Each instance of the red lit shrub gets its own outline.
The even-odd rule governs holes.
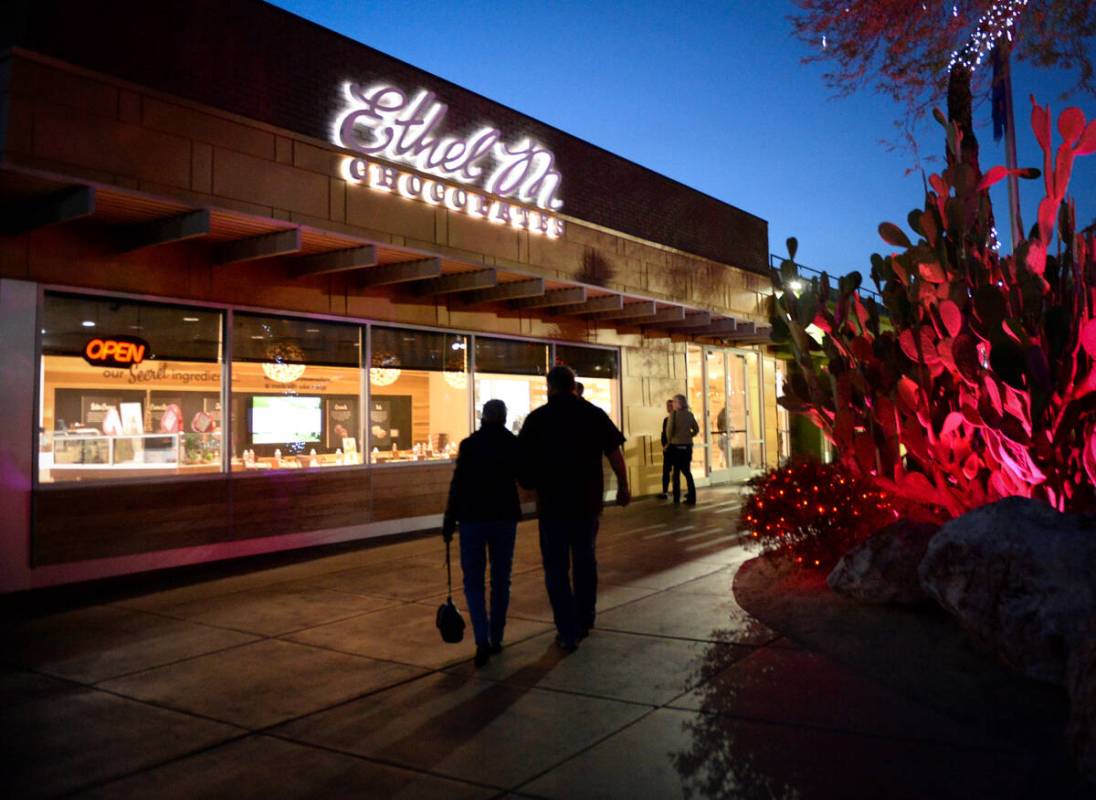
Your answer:
[[[790,344],[796,364],[784,386],[783,406],[810,417],[836,446],[843,464],[908,504],[915,515],[943,520],[1010,495],[1039,498],[1062,511],[1096,510],[1096,241],[1093,228],[1077,231],[1075,208],[1065,194],[1075,158],[1096,153],[1096,121],[1087,122],[1079,109],[1067,108],[1056,122],[1061,143],[1055,146],[1050,111],[1032,102],[1031,124],[1043,154],[1044,195],[1032,230],[1008,257],[999,254],[988,188],[1009,174],[999,166],[984,173],[963,147],[959,127],[947,126],[948,167],[928,177],[924,204],[907,215],[912,238],[895,224],[882,223],[879,234],[896,250],[886,257],[872,256],[872,275],[886,310],[859,294],[860,274],[854,273],[832,288],[825,274],[796,295],[790,281],[796,277],[794,240],[789,240],[790,257],[774,274],[773,337]],[[1039,169],[1022,169],[1021,178],[1039,177]],[[819,343],[807,329],[820,331]]]
[[[813,459],[800,458],[751,479],[747,484],[752,491],[740,512],[740,528],[751,533],[764,552],[786,555],[802,566],[829,567],[854,545],[894,519],[896,514],[884,493],[840,464],[823,464]]]

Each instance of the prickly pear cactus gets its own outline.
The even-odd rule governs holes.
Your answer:
[[[1032,97],[1032,128],[1044,154],[1043,169],[1017,169],[1021,178],[1044,178],[1045,196],[1039,206],[1037,223],[1009,257],[999,255],[988,188],[1010,174],[1003,166],[982,173],[977,165],[962,162],[962,134],[937,115],[947,132],[948,168],[928,178],[924,207],[910,211],[907,222],[913,238],[892,222],[879,225],[880,236],[896,250],[888,256],[872,255],[871,275],[885,306],[860,296],[861,275],[855,273],[832,285],[826,274],[809,282],[796,273],[796,240],[789,240],[789,257],[773,275],[773,337],[787,341],[796,357],[780,403],[809,416],[837,447],[841,460],[923,516],[944,519],[1006,496],[1037,497],[1062,510],[1096,510],[1096,234],[1076,231],[1075,210],[1065,193],[1075,158],[1096,153],[1096,121],[1087,122],[1080,109],[1068,108],[1058,118],[1059,146],[1053,148],[1050,109],[1038,106]]]

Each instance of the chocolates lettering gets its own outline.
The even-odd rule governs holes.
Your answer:
[[[505,201],[492,200],[490,196],[432,180],[388,166],[374,163],[362,158],[350,158],[344,166],[344,177],[353,182],[361,182],[376,191],[397,193],[403,197],[422,201],[432,205],[443,205],[448,209],[522,230],[555,238],[562,236],[565,228],[563,220],[543,211],[515,205]]]

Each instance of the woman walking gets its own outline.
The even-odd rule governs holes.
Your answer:
[[[489,400],[484,404],[480,429],[461,442],[443,525],[443,536],[448,543],[459,524],[460,552],[464,589],[476,645],[475,663],[478,668],[484,666],[492,655],[501,651],[510,593],[511,574],[517,523],[521,514],[516,482],[518,463],[518,439],[505,427],[507,410],[502,400]],[[490,608],[488,613],[485,581],[488,558],[491,572]]]
[[[691,464],[693,448],[693,438],[699,433],[699,426],[687,403],[685,396],[677,393],[672,399],[673,409],[669,417],[668,428],[669,449],[673,471],[673,500],[675,505],[680,504],[680,475],[684,473],[687,489],[685,503],[689,505],[696,505],[696,488],[691,472]]]

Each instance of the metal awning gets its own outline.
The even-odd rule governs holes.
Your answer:
[[[763,344],[769,341],[769,327],[699,308],[601,286],[545,278],[508,267],[498,267],[360,237],[347,232],[291,222],[223,207],[190,205],[182,200],[0,163],[0,208],[4,209],[1,235],[18,237],[49,227],[90,220],[103,228],[106,247],[118,253],[171,246],[197,239],[207,245],[211,262],[225,268],[247,261],[276,260],[283,264],[288,286],[331,273],[345,273],[351,293],[395,297],[401,302],[435,302],[442,298],[452,309],[481,309],[501,315],[522,314],[545,319],[578,318],[593,326],[658,338],[717,342],[727,344]]]

